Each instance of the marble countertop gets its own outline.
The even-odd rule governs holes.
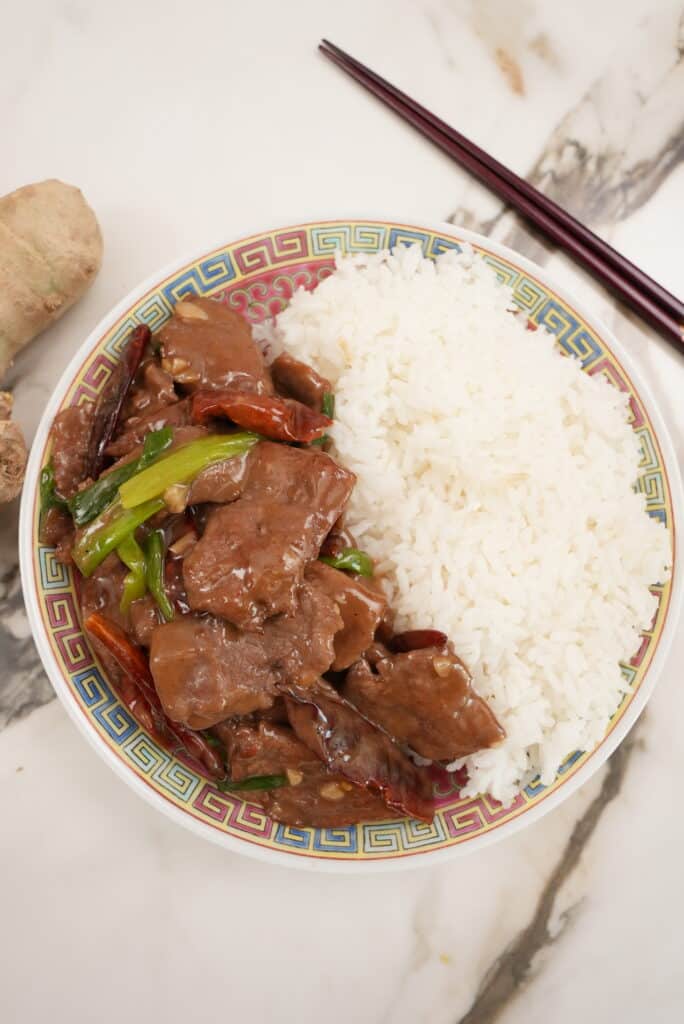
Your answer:
[[[177,255],[233,232],[322,215],[390,213],[405,219],[448,220],[487,232],[544,264],[614,328],[651,385],[682,459],[684,455],[684,358],[614,303],[594,282],[531,235],[489,195],[315,53],[323,34],[346,47],[561,201],[674,292],[684,293],[681,226],[684,197],[684,15],[681,0],[575,0],[569,7],[550,0],[351,0],[334,5],[306,0],[238,5],[209,0],[195,10],[165,2],[94,4],[79,0],[5,5],[0,70],[0,114],[7,142],[0,165],[0,195],[27,182],[54,176],[80,185],[99,215],[106,243],[103,270],[86,298],[19,358],[9,376],[19,420],[30,439],[57,377],[86,334],[134,284]],[[654,697],[637,726],[604,768],[560,808],[510,840],[447,865],[384,876],[332,876],[293,872],[230,855],[173,825],[126,789],[84,742],[56,700],[37,659],[24,611],[16,561],[16,504],[0,510],[0,737],[2,926],[0,941],[0,1020],[9,1022],[159,1020],[216,1019],[381,1024],[569,1024],[575,1020],[671,1023],[684,1015],[683,942],[680,931],[684,824],[677,819],[684,755],[678,724],[684,717],[684,633],[680,632]]]

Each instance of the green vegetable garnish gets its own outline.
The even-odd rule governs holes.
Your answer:
[[[374,573],[374,566],[372,558],[366,553],[358,549],[352,548],[346,548],[337,556],[320,556],[320,560],[338,569],[353,572],[366,577],[372,577]]]
[[[132,602],[144,596],[146,589],[146,569],[145,554],[133,535],[129,534],[116,548],[117,554],[121,560],[131,571],[124,577],[122,598],[120,604],[120,610],[125,614],[129,609]]]
[[[41,512],[45,514],[50,508],[67,509],[67,504],[63,499],[59,497],[56,491],[54,475],[54,467],[51,459],[45,467],[41,470],[39,487],[40,493],[40,504]]]
[[[146,579],[147,587],[154,598],[166,622],[174,618],[174,609],[165,589],[165,545],[164,536],[162,530],[156,530],[149,535],[145,543],[146,573]]]
[[[228,435],[211,435],[192,442],[177,449],[125,482],[120,488],[119,493],[123,509],[131,509],[161,495],[170,487],[176,484],[190,482],[207,466],[244,453],[261,439],[259,435],[249,432],[241,432]]]
[[[100,514],[114,498],[121,485],[155,461],[171,444],[173,435],[169,426],[156,431],[152,431],[145,436],[142,453],[139,458],[131,461],[106,474],[86,489],[75,494],[68,502],[68,506],[76,525],[81,526],[87,523]]]
[[[322,398],[321,409],[322,413],[330,419],[334,419],[335,407],[335,395],[330,392],[325,392]]]
[[[109,553],[118,547],[127,536],[133,533],[136,528],[165,506],[161,498],[147,501],[133,509],[123,509],[119,500],[115,501],[83,529],[72,551],[72,557],[83,575],[88,578]]]
[[[329,392],[325,392],[322,397],[321,408],[322,413],[330,419],[334,419],[335,405],[335,397],[333,393]],[[318,447],[322,448],[326,443],[330,441],[330,437],[327,433],[311,442],[311,447]]]
[[[238,782],[234,782],[230,780],[220,780],[215,782],[216,787],[223,792],[259,790],[265,790],[277,788],[288,785],[287,775],[271,775],[255,776]]]

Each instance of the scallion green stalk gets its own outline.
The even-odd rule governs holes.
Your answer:
[[[259,435],[249,432],[240,432],[227,435],[211,435],[197,440],[178,448],[146,469],[132,477],[120,487],[119,493],[123,509],[131,509],[161,495],[171,486],[181,483],[189,483],[207,466],[244,453],[261,439]]]

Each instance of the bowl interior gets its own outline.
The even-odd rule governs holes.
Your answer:
[[[573,752],[560,767],[554,783],[546,788],[533,779],[507,808],[486,796],[461,800],[457,775],[435,774],[439,810],[432,825],[406,819],[330,829],[294,828],[272,822],[255,803],[219,791],[186,764],[168,754],[139,725],[118,698],[82,631],[71,571],[56,560],[54,550],[39,543],[38,472],[49,456],[48,430],[54,414],[67,405],[95,401],[108,378],[132,327],[143,321],[155,332],[168,319],[177,300],[192,294],[216,297],[255,323],[279,313],[297,288],[311,289],[333,271],[335,252],[372,252],[399,244],[419,243],[428,257],[469,242],[513,291],[515,300],[531,321],[553,332],[562,351],[580,360],[585,373],[601,374],[630,395],[632,427],[639,438],[642,454],[638,486],[646,496],[648,514],[664,522],[674,538],[672,483],[658,437],[641,394],[604,331],[546,282],[544,273],[517,255],[460,229],[427,229],[385,221],[347,220],[306,224],[263,233],[231,243],[182,264],[125,301],[85,345],[62,380],[36,439],[22,513],[24,587],[39,649],[58,694],[96,747],[132,785],[173,816],[232,848],[294,859],[331,863],[405,859],[413,855],[470,849],[535,817],[567,795],[612,751],[638,714],[652,685],[644,682],[663,639],[673,584],[652,588],[659,601],[657,615],[632,658],[620,666],[630,688],[598,748],[592,753]]]

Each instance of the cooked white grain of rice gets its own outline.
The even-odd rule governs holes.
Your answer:
[[[447,632],[472,671],[478,692],[488,700],[508,734],[502,746],[464,759],[470,776],[466,794],[486,792],[507,803],[536,772],[548,784],[569,752],[595,747],[627,688],[618,664],[637,650],[639,629],[649,626],[657,604],[647,586],[665,578],[672,558],[668,531],[646,515],[644,496],[633,491],[640,455],[637,437],[628,425],[626,398],[600,375],[589,377],[575,360],[562,357],[547,331],[527,332],[524,316],[513,316],[511,294],[478,256],[448,253],[432,263],[415,246],[377,255],[338,258],[337,271],[310,293],[300,290],[273,326],[263,328],[260,336],[308,361],[334,382],[337,418],[332,433],[337,455],[358,477],[349,512],[349,526],[377,561],[401,627],[435,627]]]

